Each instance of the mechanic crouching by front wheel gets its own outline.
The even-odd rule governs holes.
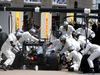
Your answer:
[[[62,56],[66,56],[66,59],[70,53],[68,51],[68,47],[70,46],[74,46],[75,49],[73,50],[76,50],[78,52],[80,49],[80,45],[75,39],[71,38],[69,38],[69,37],[66,33],[65,35],[61,35],[60,37],[60,41],[56,47],[54,49],[57,53],[57,51],[61,51],[59,52],[62,58]]]
[[[14,70],[13,69],[11,66],[14,61],[15,57],[15,54],[10,50],[13,48],[15,48],[15,44],[22,36],[22,34],[21,33],[17,33],[15,34],[11,33],[10,35],[9,33],[7,40],[6,40],[1,48],[2,53],[4,53],[7,58],[7,60],[3,63],[2,67],[4,71],[10,70]]]
[[[67,57],[67,62],[71,63],[73,64],[69,67],[68,66],[68,71],[79,71],[81,61],[82,57],[81,53],[79,53],[79,52],[75,50],[74,46],[69,46],[68,49],[69,55]],[[72,59],[72,62],[71,61]]]

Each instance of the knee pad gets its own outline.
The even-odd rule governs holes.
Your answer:
[[[74,68],[73,67],[69,67],[68,70],[69,71],[74,71]]]

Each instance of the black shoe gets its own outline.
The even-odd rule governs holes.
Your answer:
[[[7,71],[7,68],[5,64],[3,64],[2,67],[3,70],[6,71]]]
[[[9,64],[7,67],[7,70],[14,70]]]
[[[69,67],[68,70],[69,71],[74,71],[74,68],[73,67]]]
[[[90,73],[95,73],[94,69],[92,67],[90,70]]]

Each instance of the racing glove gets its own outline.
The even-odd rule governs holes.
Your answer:
[[[15,43],[14,45],[13,41],[10,41],[11,46],[14,47],[15,47]]]
[[[47,44],[47,47],[51,45],[52,44],[54,43],[50,42],[51,43]]]
[[[88,39],[91,40],[92,40],[92,36],[90,35]]]

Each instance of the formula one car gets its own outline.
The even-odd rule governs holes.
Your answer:
[[[60,70],[61,69],[60,54],[58,53],[52,53],[48,54],[46,48],[47,50],[47,43],[49,42],[46,42],[46,39],[41,40],[43,41],[39,41],[39,43],[36,43],[31,41],[29,42],[30,41],[25,41],[23,44],[23,51],[20,53],[21,52],[18,53],[16,58],[14,63],[13,64],[13,68],[17,68],[15,67],[19,68],[23,66],[22,65],[27,65],[25,66],[29,69],[34,69],[35,65],[38,65],[40,70],[41,69],[49,70],[47,69],[52,70]],[[16,60],[17,58],[17,60],[21,59],[18,63],[18,60],[17,63],[16,64]],[[18,66],[20,63],[21,65],[19,67]],[[20,55],[20,58],[19,56]]]

